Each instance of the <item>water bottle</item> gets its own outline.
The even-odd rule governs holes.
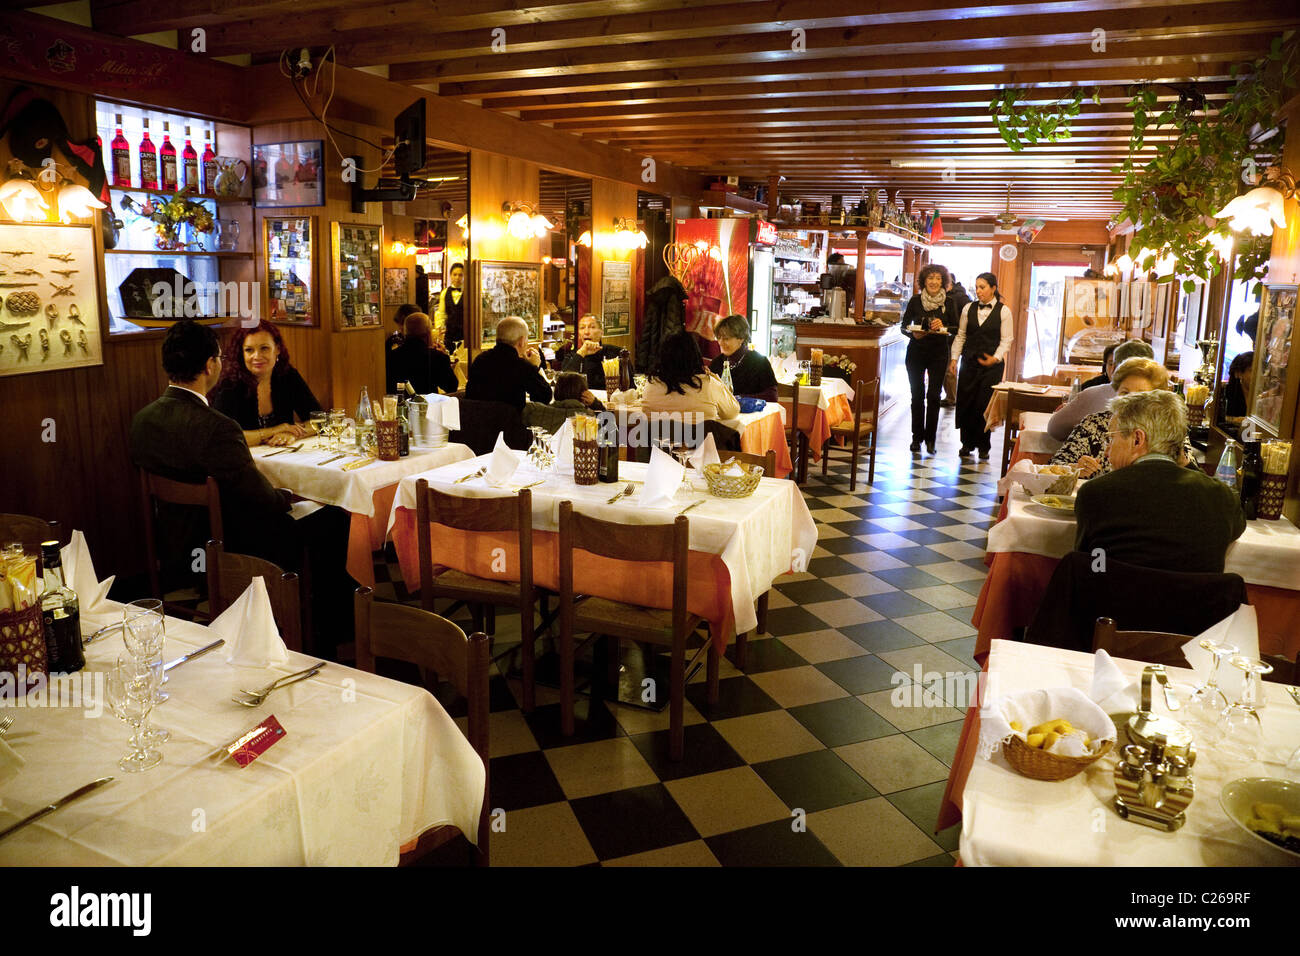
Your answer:
[[[356,442],[358,450],[364,451],[366,443],[366,434],[374,432],[374,415],[368,393],[368,388],[363,385],[361,391],[355,422],[356,430]]]
[[[721,377],[722,382],[726,386],[727,390],[734,393],[734,389],[731,372],[730,363],[725,357],[723,360],[723,371]]]
[[[1214,477],[1235,491],[1239,489],[1238,472],[1241,463],[1240,449],[1234,440],[1228,439],[1218,463]]]

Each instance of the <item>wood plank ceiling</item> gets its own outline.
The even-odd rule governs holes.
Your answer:
[[[91,0],[94,28],[119,35],[204,27],[209,55],[251,54],[255,61],[278,58],[284,48],[333,46],[340,65],[387,68],[388,78],[709,174],[734,174],[751,183],[783,175],[782,198],[826,201],[835,192],[850,200],[867,187],[897,188],[924,209],[939,205],[947,218],[1002,212],[1009,182],[1015,214],[1108,219],[1119,207],[1109,195],[1119,179],[1110,169],[1124,157],[1132,119],[1125,109],[1129,84],[1191,84],[1214,101],[1229,87],[1231,67],[1264,54],[1273,38],[1300,25],[1295,0],[1162,0],[1006,0],[993,4],[931,0],[600,0],[593,2],[462,0]],[[1075,86],[1100,86],[1101,103],[1086,103],[1065,142],[1029,148],[1021,157],[1063,161],[1057,168],[1024,168],[999,137],[986,108],[995,91],[1008,86],[1033,87],[1037,103],[1053,101]],[[935,163],[935,168],[898,167],[917,160]],[[1177,91],[1161,85],[1161,98],[1172,99]]]

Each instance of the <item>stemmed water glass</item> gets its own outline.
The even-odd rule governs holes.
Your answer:
[[[1222,660],[1238,653],[1239,648],[1232,644],[1216,642],[1210,639],[1203,639],[1198,642],[1200,647],[1212,655],[1206,679],[1189,697],[1186,706],[1187,715],[1191,720],[1207,727],[1212,727],[1228,704],[1228,700],[1218,686],[1217,677]]]
[[[142,772],[159,764],[162,758],[160,751],[150,748],[154,741],[147,736],[147,720],[155,702],[155,697],[162,674],[161,660],[144,664],[133,658],[118,657],[115,666],[108,672],[105,686],[107,701],[113,714],[128,723],[132,730],[130,740],[131,752],[119,760],[118,765],[124,772]]]
[[[166,677],[161,671],[161,665],[165,640],[165,620],[163,603],[156,599],[140,599],[127,605],[123,613],[123,635],[126,648],[131,657],[142,667],[158,663],[160,668],[160,677],[155,688],[154,704],[167,702],[169,695],[160,688]],[[170,739],[170,732],[164,729],[151,727],[146,723],[143,733],[146,739],[154,743],[160,743]]]
[[[331,408],[328,414],[329,442],[329,450],[338,451],[345,415],[345,411],[340,408]]]
[[[1218,737],[1219,748],[1228,758],[1238,762],[1248,763],[1256,760],[1263,740],[1262,727],[1257,711],[1260,696],[1259,682],[1263,675],[1271,672],[1274,668],[1270,664],[1241,655],[1234,655],[1231,659],[1231,665],[1243,671],[1245,676],[1242,690],[1237,700],[1223,710],[1215,727]]]
[[[310,412],[309,418],[309,422],[313,428],[315,436],[323,438],[326,434],[328,427],[328,412],[321,410]]]
[[[533,435],[532,443],[527,453],[528,460],[540,471],[544,472],[550,469],[554,464],[555,454],[549,439],[550,434],[545,428],[537,426],[530,426],[529,429]]]

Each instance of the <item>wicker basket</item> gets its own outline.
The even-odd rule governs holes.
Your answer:
[[[1263,473],[1261,477],[1257,508],[1257,518],[1265,520],[1275,520],[1280,518],[1284,504],[1287,485],[1287,475]]]
[[[704,466],[703,472],[710,493],[717,497],[730,498],[744,498],[752,494],[757,487],[763,475],[763,467],[740,463],[740,467],[745,470],[745,474],[738,476],[724,475],[724,470],[730,465],[720,464],[708,464]]]
[[[1186,409],[1189,428],[1197,428],[1204,424],[1204,406],[1187,405]]]
[[[1086,757],[1067,757],[1030,747],[1024,739],[1017,735],[1003,741],[1003,754],[1012,768],[1022,775],[1034,779],[1048,781],[1058,781],[1068,779],[1078,774],[1110,750],[1111,742],[1107,740],[1097,754]]]
[[[573,462],[575,485],[594,485],[598,482],[599,460],[599,449],[598,442],[594,440],[589,441],[574,439],[573,444]]]
[[[822,381],[823,368],[823,364],[819,363],[813,363],[810,367],[809,380],[808,384],[813,387],[820,386]]]
[[[398,461],[400,456],[400,423],[395,420],[390,421],[382,420],[376,422],[377,458],[382,461]]]
[[[21,611],[10,611],[0,612],[0,673],[13,674],[17,688],[23,695],[32,687],[38,675],[48,674],[46,641],[41,609],[38,604]],[[20,665],[23,669],[24,680],[18,681]]]

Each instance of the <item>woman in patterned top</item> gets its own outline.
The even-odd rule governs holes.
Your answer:
[[[1050,460],[1050,464],[1079,464],[1081,477],[1086,478],[1110,472],[1110,465],[1105,456],[1109,439],[1107,434],[1111,417],[1109,409],[1086,416],[1072,430],[1061,447]],[[1169,372],[1157,362],[1144,358],[1132,358],[1122,362],[1110,378],[1118,395],[1168,388]]]

